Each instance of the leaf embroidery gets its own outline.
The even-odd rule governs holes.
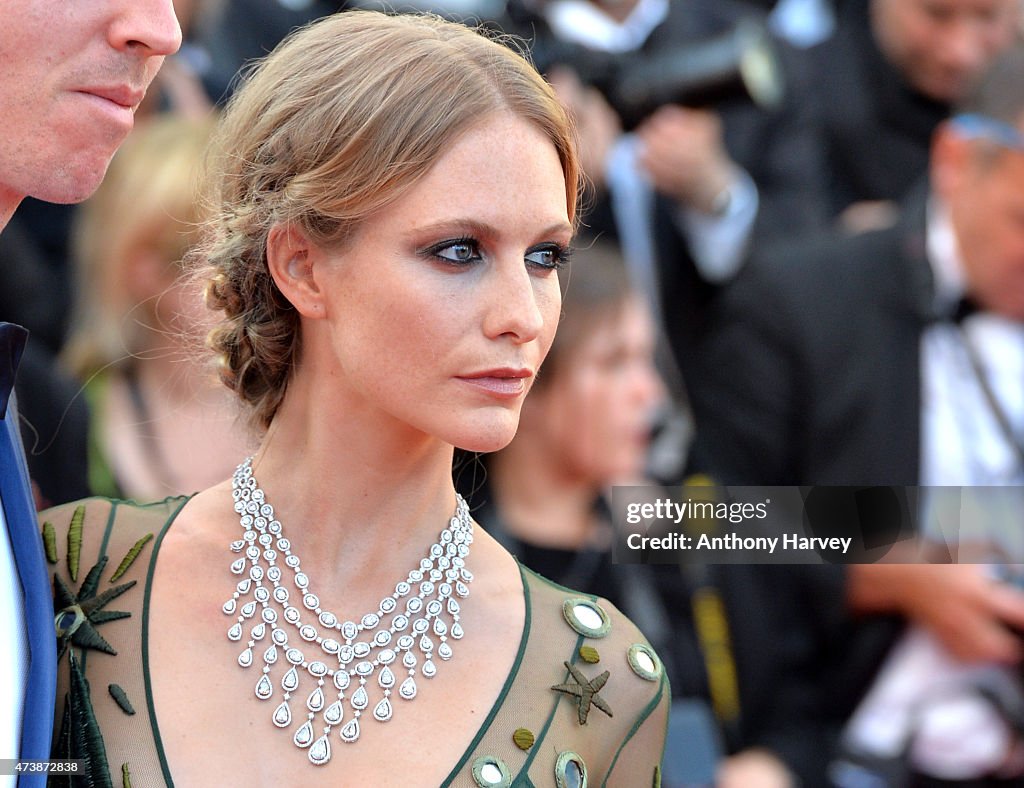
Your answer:
[[[98,631],[97,627],[108,622],[130,617],[130,612],[103,609],[111,602],[135,586],[137,581],[133,580],[111,587],[98,593],[101,576],[108,563],[108,556],[104,555],[89,570],[77,593],[56,572],[53,578],[55,629],[58,642],[58,660],[69,653],[70,686],[66,698],[60,732],[55,742],[54,757],[62,759],[80,759],[84,761],[84,771],[74,782],[69,778],[51,778],[50,785],[77,785],[80,777],[82,783],[99,788],[113,788],[104,742],[92,703],[89,685],[73,647],[100,651],[115,656],[117,652]],[[72,582],[77,582],[82,549],[85,506],[80,504],[73,512],[67,535],[67,569]],[[110,579],[113,583],[127,571],[153,536],[148,533],[132,546]],[[136,714],[122,686],[110,683],[107,690],[125,714]],[[49,562],[56,564],[56,539],[52,524],[44,522],[43,533]],[[128,763],[121,766],[122,785],[131,788]]]
[[[56,536],[54,528],[50,521],[44,522],[42,531],[46,557],[48,561],[51,565],[55,565],[58,559],[57,557]]]
[[[113,788],[108,766],[104,742],[91,702],[88,684],[72,651],[69,655],[71,678],[70,698],[73,745],[75,749],[75,757],[84,760],[84,776],[87,784],[99,788]]]
[[[119,579],[130,567],[141,552],[143,548],[153,537],[153,533],[148,533],[137,541],[122,560],[110,579],[111,584]]]
[[[79,505],[74,511],[68,533],[68,542],[67,564],[71,580],[77,583],[82,541],[82,534],[85,512],[85,505]]]
[[[133,715],[136,713],[124,689],[119,684],[109,684],[108,691],[120,708],[128,715]]]

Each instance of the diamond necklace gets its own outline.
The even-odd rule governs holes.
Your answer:
[[[238,615],[226,634],[231,641],[241,641],[246,621],[253,621],[247,645],[237,658],[240,666],[247,669],[254,664],[254,649],[262,650],[263,670],[254,688],[257,698],[270,701],[277,689],[270,673],[281,657],[290,666],[277,683],[284,696],[271,715],[278,728],[289,728],[293,721],[292,702],[298,706],[296,717],[306,717],[293,733],[293,744],[306,750],[312,764],[325,765],[331,758],[330,733],[339,724],[341,741],[351,744],[359,739],[361,713],[370,706],[373,682],[382,692],[372,711],[373,719],[384,723],[392,718],[391,691],[398,681],[394,671],[407,670],[408,676],[398,685],[398,697],[410,702],[417,694],[416,672],[429,679],[436,675],[435,655],[445,662],[454,656],[449,639],[462,639],[459,598],[467,597],[473,576],[465,564],[473,538],[473,526],[466,503],[459,495],[455,514],[420,563],[379,605],[377,611],[364,614],[358,621],[346,620],[323,608],[313,590],[262,489],[256,484],[250,456],[236,469],[232,482],[234,505],[244,532],[242,538],[231,543],[231,551],[245,554],[230,565],[231,573],[244,576],[222,609],[226,615]],[[290,603],[291,592],[284,582],[278,551],[284,555],[284,564],[294,572],[292,580],[303,609]],[[312,691],[299,690],[307,675],[315,682]],[[321,714],[323,734],[317,737],[315,719]],[[338,697],[329,702],[332,687]],[[318,623],[303,621],[308,614]]]

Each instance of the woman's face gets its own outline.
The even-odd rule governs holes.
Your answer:
[[[303,360],[326,369],[346,415],[411,429],[413,435],[429,435],[468,450],[491,451],[505,446],[516,432],[521,405],[550,346],[561,306],[557,268],[573,233],[567,213],[565,182],[558,156],[552,142],[532,124],[509,113],[497,113],[457,139],[420,182],[396,202],[369,219],[344,249],[328,256],[323,282],[325,320],[312,321]]]
[[[541,417],[541,429],[551,443],[550,449],[570,473],[598,485],[636,480],[643,472],[650,439],[653,414],[663,395],[663,386],[654,364],[654,333],[649,310],[639,297],[631,297],[612,318],[603,320],[574,348],[559,356],[559,367],[550,371],[553,376],[531,399],[530,405]]]

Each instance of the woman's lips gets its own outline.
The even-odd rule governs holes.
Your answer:
[[[525,369],[495,369],[458,377],[464,382],[496,398],[509,399],[518,397],[526,392],[528,380],[532,377],[532,371]]]

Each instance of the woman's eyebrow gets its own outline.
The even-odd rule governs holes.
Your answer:
[[[474,219],[464,219],[454,218],[412,228],[410,235],[433,234],[467,234],[482,237],[492,238],[501,236],[501,231],[489,223]],[[538,237],[560,234],[571,236],[573,232],[572,225],[563,219],[544,228],[537,233]]]

